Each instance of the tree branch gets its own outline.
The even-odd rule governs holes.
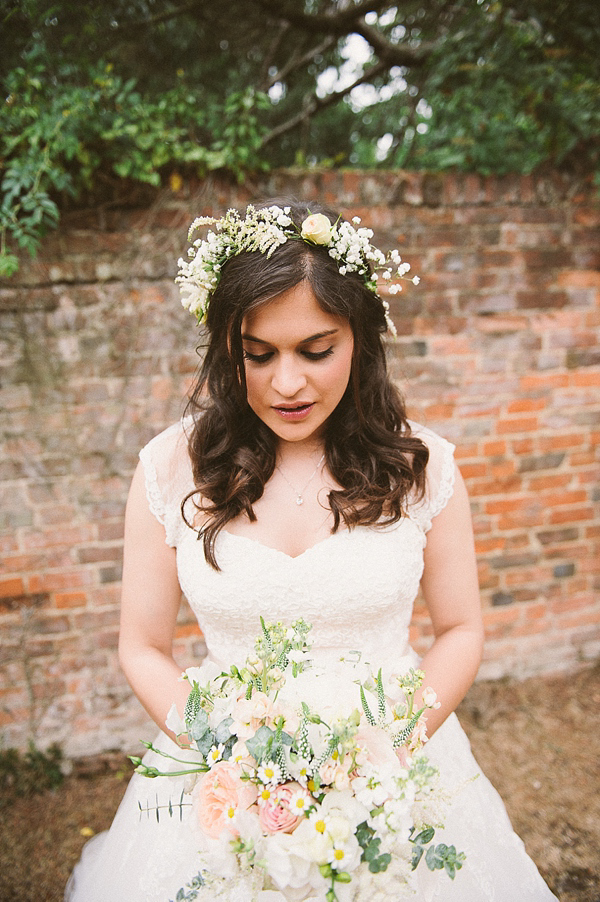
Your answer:
[[[262,75],[259,82],[261,91],[268,91],[274,82],[269,75],[269,70],[285,35],[290,27],[289,23],[282,22],[274,40],[266,54],[262,64]]]
[[[318,55],[333,47],[338,39],[330,36],[323,40],[320,44],[308,51],[301,56],[293,55],[287,63],[270,80],[267,87],[263,90],[267,90],[274,84],[279,81],[283,81],[291,72],[301,67],[312,60]]]
[[[365,20],[361,19],[354,23],[352,30],[363,37],[370,45],[379,58],[386,61],[389,66],[421,67],[433,51],[434,45],[430,43],[422,43],[416,48],[403,44],[397,44],[387,39],[382,32],[368,25]]]
[[[362,15],[369,11],[377,12],[383,7],[389,6],[389,2],[365,2],[350,6],[334,15],[330,14],[311,15],[282,4],[279,0],[254,0],[255,3],[270,14],[311,33],[329,34],[339,38],[354,33],[361,35],[370,45],[378,57],[385,60],[389,66],[421,67],[432,52],[434,45],[427,43],[415,48],[405,44],[398,44],[391,41],[377,28],[367,24]]]
[[[389,0],[366,0],[329,13],[315,14],[304,13],[297,6],[282,3],[281,0],[255,0],[256,4],[275,17],[285,20],[305,30],[334,34],[343,34],[347,32],[349,24],[370,12],[379,13],[381,9],[389,6]]]
[[[157,24],[180,16],[197,9],[201,9],[203,4],[202,0],[193,0],[181,6],[163,13],[159,13],[141,21],[119,24],[118,28],[122,31],[150,27]]]
[[[303,110],[285,122],[273,128],[261,141],[261,148],[265,146],[282,135],[296,128],[313,117],[318,112],[335,103],[348,94],[356,87],[372,80],[388,68],[385,63],[379,62],[365,72],[350,85],[339,91],[330,93],[323,98],[313,94]]]

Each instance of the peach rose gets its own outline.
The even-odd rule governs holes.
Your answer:
[[[241,781],[237,768],[227,761],[220,761],[201,779],[195,788],[193,794],[199,825],[203,832],[213,838],[218,838],[224,829],[228,829],[235,835],[234,815],[237,809],[247,810],[257,799],[257,791],[255,785],[248,781]]]
[[[291,782],[276,787],[269,799],[259,806],[259,819],[262,829],[269,834],[281,832],[286,833],[291,833],[305,816],[298,816],[290,810],[289,804],[294,794],[298,791],[302,792],[302,788],[297,782]]]
[[[327,216],[323,214],[312,214],[303,221],[301,229],[301,237],[319,245],[327,245],[331,239],[331,223]]]

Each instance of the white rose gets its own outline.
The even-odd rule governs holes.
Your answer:
[[[312,214],[303,221],[301,229],[301,237],[314,243],[320,245],[326,245],[330,242],[332,228],[330,220],[323,214]]]

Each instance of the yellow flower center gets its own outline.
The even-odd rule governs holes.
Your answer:
[[[344,858],[344,853],[343,849],[335,849],[334,852],[334,858],[336,861],[340,861]]]
[[[268,800],[271,796],[271,792],[267,789],[264,789],[261,793],[261,799],[264,801]]]
[[[320,819],[315,822],[315,828],[319,833],[323,834],[325,831],[326,826],[324,820]]]

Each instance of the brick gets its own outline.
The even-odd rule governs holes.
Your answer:
[[[20,596],[24,594],[24,586],[22,578],[12,578],[8,579],[0,580],[0,598],[6,598],[16,596]]]
[[[548,452],[548,453],[536,456],[531,456],[523,458],[519,463],[519,472],[523,473],[558,468],[563,462],[566,455],[562,452]]]
[[[564,449],[571,449],[580,446],[586,441],[586,437],[584,433],[578,433],[558,434],[550,436],[541,436],[539,440],[539,446],[542,451],[550,451]]]
[[[516,417],[508,419],[496,421],[496,431],[500,434],[512,433],[533,432],[538,428],[538,417]]]
[[[585,507],[570,508],[558,510],[553,510],[550,515],[550,524],[579,522],[588,520],[593,521],[595,517],[594,507],[589,506],[583,506]]]
[[[507,413],[511,414],[516,413],[521,413],[539,411],[547,407],[547,401],[544,399],[531,399],[523,398],[510,402],[507,406]]]
[[[81,592],[56,592],[54,595],[54,602],[57,608],[74,608],[85,607],[87,600],[86,594]]]

